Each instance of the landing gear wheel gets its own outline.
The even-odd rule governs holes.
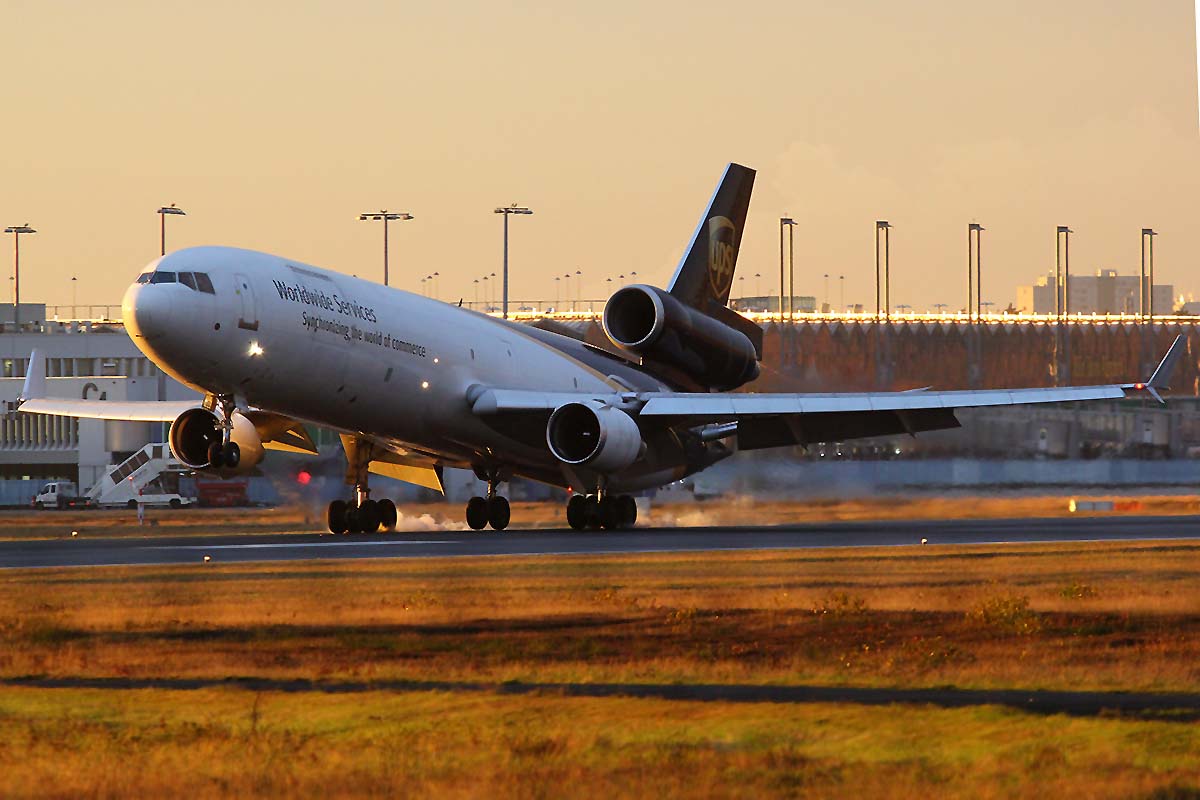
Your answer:
[[[620,526],[621,518],[617,499],[610,496],[606,496],[598,502],[598,517],[599,525],[606,530],[613,530]]]
[[[240,462],[240,448],[237,443],[232,441],[225,444],[222,451],[222,458],[225,466],[232,469],[236,468]]]
[[[334,500],[329,505],[327,509],[327,528],[331,534],[342,534],[347,532],[347,522],[346,518],[347,506],[346,502],[341,500]]]
[[[474,530],[481,530],[488,525],[488,502],[484,498],[476,496],[471,498],[468,502],[466,508],[466,521],[469,527]]]
[[[585,529],[588,524],[587,508],[588,502],[587,496],[578,494],[573,494],[568,501],[566,512],[568,524],[572,529],[577,531]]]
[[[380,519],[379,504],[373,500],[367,500],[358,508],[358,526],[360,531],[366,533],[376,533],[380,526]]]
[[[398,518],[398,513],[394,502],[389,499],[384,499],[378,502],[380,524],[385,530],[390,531],[394,530],[397,524]]]
[[[494,530],[501,531],[507,527],[510,521],[511,513],[509,501],[505,497],[499,496],[494,496],[487,500],[487,510],[488,522]]]
[[[214,442],[209,445],[207,452],[208,464],[211,469],[219,469],[224,466],[224,449],[221,442]]]
[[[620,513],[621,522],[619,527],[626,528],[630,528],[634,527],[636,523],[638,510],[636,502],[633,497],[625,495],[617,498],[617,502]]]
[[[599,504],[598,498],[594,495],[590,495],[585,498],[585,504],[583,505],[585,522],[588,528],[595,529],[600,527]]]
[[[345,527],[345,532],[351,534],[360,532],[360,526],[359,509],[352,507],[347,507],[344,515]]]

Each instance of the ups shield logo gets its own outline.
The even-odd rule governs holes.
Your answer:
[[[735,246],[736,228],[728,218],[719,216],[710,218],[708,223],[709,245],[708,278],[715,297],[722,300],[727,298],[734,276],[736,251]]]

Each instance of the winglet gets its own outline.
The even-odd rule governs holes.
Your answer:
[[[1123,388],[1138,391],[1145,391],[1161,403],[1165,402],[1161,396],[1160,391],[1169,389],[1169,382],[1178,361],[1186,349],[1187,339],[1185,335],[1178,335],[1172,345],[1150,377],[1145,383],[1138,383],[1124,386]]]
[[[17,403],[35,399],[43,399],[46,395],[46,361],[36,348],[31,352],[23,389]]]
[[[1147,382],[1148,387],[1161,390],[1169,388],[1169,382],[1177,362],[1186,349],[1186,335],[1178,335],[1171,347]]]

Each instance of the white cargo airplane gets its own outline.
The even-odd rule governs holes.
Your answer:
[[[45,363],[34,351],[19,411],[116,420],[170,422],[169,444],[177,459],[195,470],[248,471],[262,460],[265,448],[316,452],[304,424],[322,425],[342,434],[353,496],[328,505],[328,528],[334,533],[373,531],[395,525],[394,503],[369,499],[368,476],[372,472],[440,490],[443,467],[471,468],[488,485],[487,496],[471,498],[465,514],[470,527],[504,529],[510,520],[509,503],[496,489],[515,475],[571,490],[566,516],[571,528],[632,526],[637,508],[628,493],[679,481],[741,450],[799,445],[958,427],[956,408],[1115,399],[1145,390],[1157,398],[1185,344],[1180,336],[1147,384],[1009,390],[807,394],[730,393],[758,376],[763,330],[727,307],[755,172],[730,163],[667,290],[645,285],[624,286],[608,300],[602,321],[609,342],[589,342],[562,326],[537,327],[508,321],[276,256],[226,247],[193,247],[156,259],[128,289],[123,300],[124,323],[137,346],[165,372],[206,395],[202,403],[88,401],[45,398]]]

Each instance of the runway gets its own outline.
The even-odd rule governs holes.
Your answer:
[[[948,545],[1146,540],[1200,539],[1200,516],[1121,517],[815,523],[780,527],[643,529],[621,532],[528,531],[484,532],[444,531],[345,536],[306,534],[230,534],[113,538],[67,538],[0,542],[0,568],[90,567],[203,563],[206,556],[214,563],[271,562],[337,559],[566,555],[798,549],[844,547],[913,546],[926,539],[930,545]]]

